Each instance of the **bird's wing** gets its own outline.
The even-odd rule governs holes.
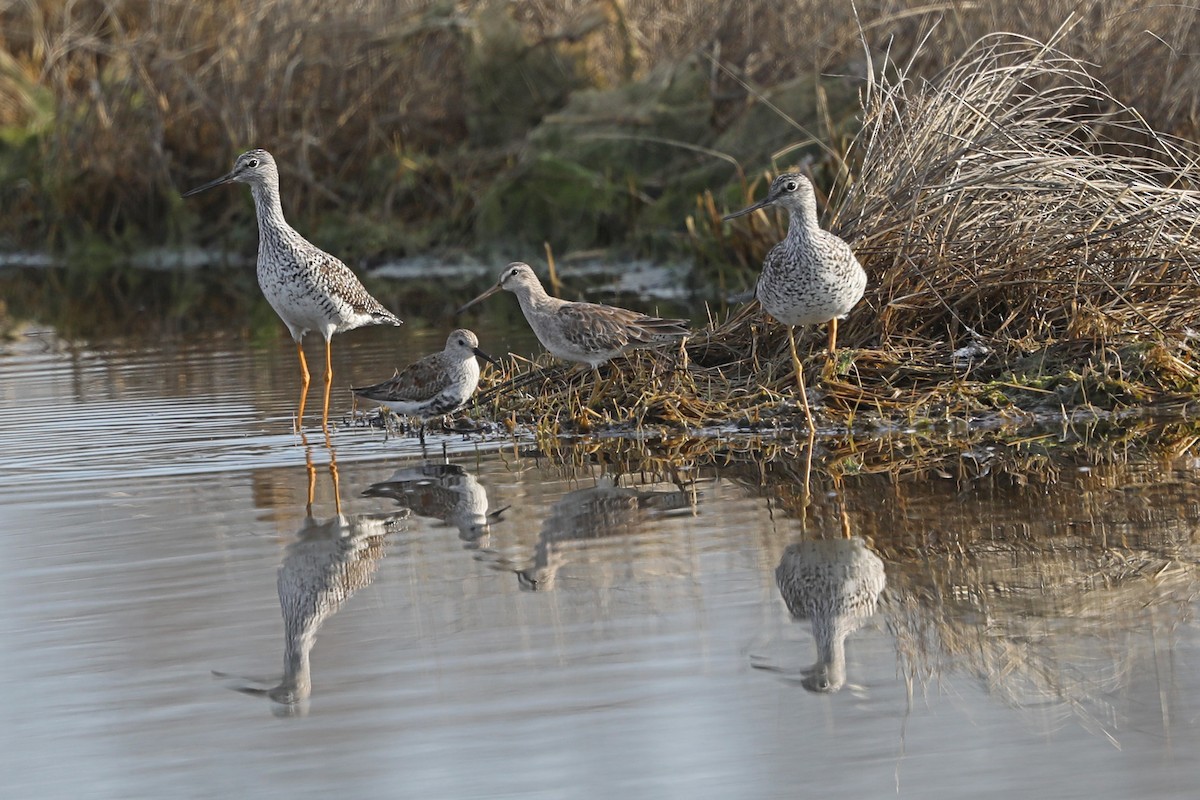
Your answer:
[[[390,321],[398,324],[399,320],[368,292],[356,274],[338,258],[324,251],[316,250],[310,256],[310,264],[330,286],[336,287],[338,296],[352,307],[355,312],[377,317],[382,321]]]
[[[578,348],[596,352],[621,350],[629,345],[633,339],[630,325],[640,315],[621,308],[581,302],[564,304],[556,313],[561,325],[561,333],[566,340]]]
[[[422,402],[432,399],[445,387],[445,372],[436,353],[423,358],[400,371],[389,380],[370,386],[351,389],[357,396],[371,400],[384,400],[414,402]]]

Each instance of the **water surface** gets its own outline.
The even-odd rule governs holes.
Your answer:
[[[424,455],[415,440],[349,424],[301,438],[290,431],[297,374],[289,341],[208,330],[203,335],[107,336],[67,342],[49,330],[0,345],[0,731],[0,794],[7,797],[610,797],[1010,797],[1189,797],[1200,778],[1200,629],[1197,624],[1198,453],[1180,430],[1150,428],[1118,446],[1088,441],[1089,431],[1047,431],[1014,448],[913,434],[864,443],[830,442],[817,449],[805,495],[806,444],[749,439],[545,442],[434,434]],[[820,622],[790,619],[774,575],[788,545],[811,542],[861,584],[849,541],[879,560],[887,586],[857,614],[843,614],[844,677],[820,693],[803,672],[818,660]],[[349,414],[345,385],[380,378],[445,339],[438,326],[362,331],[335,338],[335,417]],[[488,350],[533,353],[527,332],[502,326],[479,332]]]

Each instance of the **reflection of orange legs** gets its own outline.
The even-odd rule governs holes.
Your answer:
[[[303,432],[301,430],[300,434],[304,448],[307,474],[306,511],[306,516],[312,517],[312,508],[315,496],[316,470],[313,462],[311,449]]]
[[[328,337],[325,341],[325,364],[322,429],[325,433],[328,441],[328,415],[331,385],[332,381],[331,348],[331,342]]]
[[[301,394],[299,404],[299,408],[295,422],[295,430],[299,432],[302,428],[304,411],[306,403],[307,394],[310,384],[311,379],[301,341],[296,339],[297,349],[301,368],[302,380]]]
[[[340,516],[341,514],[340,487],[340,478],[336,461],[336,453],[331,442],[328,431],[326,428],[325,433],[325,441],[330,457],[329,467],[334,493],[335,513]]]
[[[792,327],[787,325],[787,331],[791,357],[795,372],[798,390],[802,401],[810,434],[815,434],[815,425],[807,398],[803,373],[803,366],[798,355]]]
[[[312,517],[312,507],[315,500],[315,491],[317,470],[314,464],[311,449],[306,436],[301,432],[301,437],[305,452],[307,478],[306,515]],[[340,478],[336,462],[336,454],[327,431],[325,437],[325,443],[330,455],[329,468],[332,481],[334,495],[335,513],[341,515],[340,486]]]

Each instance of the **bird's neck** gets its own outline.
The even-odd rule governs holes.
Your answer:
[[[307,698],[311,691],[310,662],[310,652],[315,641],[315,631],[305,631],[296,636],[288,635],[285,639],[284,668],[283,680],[277,690],[289,693],[297,698]]]
[[[520,287],[516,294],[523,311],[534,309],[538,310],[557,305],[559,301],[547,294],[542,285],[529,285]]]
[[[266,183],[251,183],[251,189],[260,230],[260,236],[265,237],[269,236],[271,232],[280,230],[288,227],[283,214],[278,185]]]
[[[811,616],[813,634],[817,651],[818,663],[826,665],[831,673],[845,673],[845,640],[850,632],[841,615],[821,615]]]
[[[810,242],[819,230],[815,207],[789,209],[789,225],[786,240],[792,244],[798,244]]]
[[[462,372],[467,376],[474,381],[478,381],[481,370],[477,359],[474,353],[468,353],[466,357],[460,363]]]

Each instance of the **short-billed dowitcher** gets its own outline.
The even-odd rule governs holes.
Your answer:
[[[459,313],[502,290],[513,292],[517,297],[525,317],[541,344],[553,355],[564,360],[588,364],[595,373],[601,364],[630,350],[658,345],[689,335],[687,320],[660,318],[613,306],[583,302],[570,302],[548,295],[530,265],[520,262],[512,262],[504,269],[497,284],[458,309]]]
[[[810,432],[815,431],[804,385],[802,364],[797,354],[793,326],[829,323],[829,356],[833,355],[836,346],[837,320],[849,312],[863,296],[868,277],[848,244],[838,236],[819,227],[815,194],[811,183],[805,176],[795,173],[785,173],[774,179],[764,200],[723,218],[729,220],[771,205],[777,205],[789,211],[788,235],[768,252],[754,293],[764,309],[787,328],[792,361]]]
[[[601,475],[594,486],[568,492],[556,501],[543,521],[532,562],[528,567],[516,571],[519,588],[531,591],[548,591],[554,588],[558,572],[573,550],[619,537],[637,538],[653,520],[676,515],[694,515],[700,498],[695,486],[678,486],[672,489],[650,489],[642,487],[621,487],[614,476]]]
[[[307,241],[286,222],[282,210],[279,189],[279,174],[275,160],[266,150],[254,149],[241,154],[228,174],[187,192],[182,196],[187,197],[219,185],[234,182],[249,183],[255,205],[260,237],[257,264],[258,282],[267,300],[287,326],[296,344],[302,373],[302,387],[295,429],[301,429],[310,376],[302,345],[303,336],[310,331],[319,332],[325,339],[325,388],[321,428],[328,431],[328,409],[332,374],[330,340],[333,334],[373,324],[401,325],[401,321],[370,295],[357,277],[343,262]]]
[[[418,418],[421,424],[420,439],[424,443],[425,424],[428,419],[450,413],[465,404],[475,392],[480,376],[480,368],[476,356],[499,366],[497,360],[481,350],[476,335],[467,329],[457,329],[450,334],[442,351],[428,355],[399,371],[391,378],[375,385],[351,389],[356,396],[379,403],[400,414]]]

